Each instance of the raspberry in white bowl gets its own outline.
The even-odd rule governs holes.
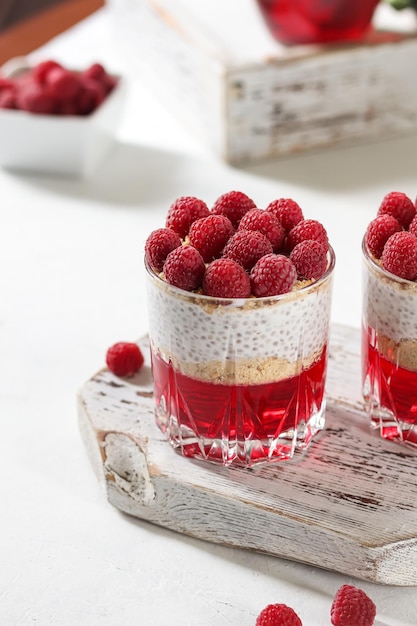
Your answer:
[[[145,247],[145,260],[148,277],[149,326],[157,422],[174,447],[178,447],[184,455],[228,465],[235,464],[250,466],[260,462],[290,459],[297,448],[304,449],[324,424],[324,395],[334,255],[323,225],[314,220],[305,220],[299,207],[295,219],[294,202],[282,199],[261,210],[243,192],[227,192],[210,207],[198,198],[186,197],[178,198],[168,210],[166,224],[149,235]]]
[[[377,429],[384,438],[400,441],[417,446],[417,221],[415,204],[404,192],[392,191],[384,197],[375,217],[368,225],[362,244],[364,263],[363,267],[362,364],[363,393],[372,426]]]
[[[99,62],[75,69],[68,68],[51,59],[34,63],[29,58],[19,57],[10,60],[0,68],[0,166],[15,171],[50,174],[68,177],[87,177],[96,170],[115,145],[117,128],[121,121],[127,85],[123,76],[110,74]]]

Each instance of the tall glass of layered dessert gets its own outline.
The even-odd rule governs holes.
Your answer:
[[[362,243],[363,257],[362,372],[364,397],[371,424],[385,438],[417,446],[417,227],[416,208],[412,201],[402,192],[391,192],[383,198],[376,218],[370,222]]]
[[[260,209],[242,192],[230,192],[220,197],[210,210],[201,200],[184,196],[174,202],[169,211],[165,227],[152,232],[146,243],[145,257],[148,285],[149,330],[157,423],[174,447],[179,448],[184,456],[199,458],[225,465],[235,464],[250,466],[260,462],[290,459],[297,449],[305,449],[324,426],[325,388],[334,254],[323,226],[315,220],[305,220],[297,203],[288,199],[275,200],[265,209]]]

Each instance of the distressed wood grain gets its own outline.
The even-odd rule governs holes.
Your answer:
[[[364,412],[360,389],[359,330],[336,325],[332,330],[327,385],[326,427],[306,453],[298,453],[293,460],[249,469],[235,467],[227,468],[185,458],[171,448],[154,422],[152,384],[147,337],[140,342],[146,357],[145,366],[139,374],[128,380],[118,378],[105,369],[99,371],[80,388],[78,396],[79,424],[83,440],[96,473],[105,488],[108,500],[116,508],[128,514],[203,540],[257,551],[329,569],[378,583],[404,586],[417,584],[417,453],[399,444],[383,440],[370,428]]]

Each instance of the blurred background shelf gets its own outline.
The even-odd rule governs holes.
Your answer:
[[[396,30],[397,14],[389,5],[381,4],[375,18],[374,31],[359,44],[326,46],[312,45],[286,47],[275,41],[265,25],[255,2],[251,0],[214,0],[195,3],[191,0],[107,0],[113,19],[115,42],[123,55],[126,72],[150,88],[178,119],[226,162],[238,165],[319,148],[377,139],[417,131],[417,84],[411,79],[417,64],[417,21],[411,18],[409,30],[401,19]]]

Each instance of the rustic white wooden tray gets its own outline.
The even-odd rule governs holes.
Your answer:
[[[108,501],[121,511],[182,533],[216,543],[245,548],[329,569],[374,582],[395,585],[417,585],[417,452],[399,444],[384,441],[369,426],[363,408],[360,391],[360,336],[358,330],[335,325],[332,330],[327,389],[326,427],[306,453],[297,455],[291,462],[265,465],[252,469],[222,467],[184,458],[168,444],[154,422],[152,384],[146,337],[140,343],[146,357],[144,369],[132,379],[119,379],[104,368],[83,385],[78,394],[79,425],[88,453],[96,472],[106,489]]]

